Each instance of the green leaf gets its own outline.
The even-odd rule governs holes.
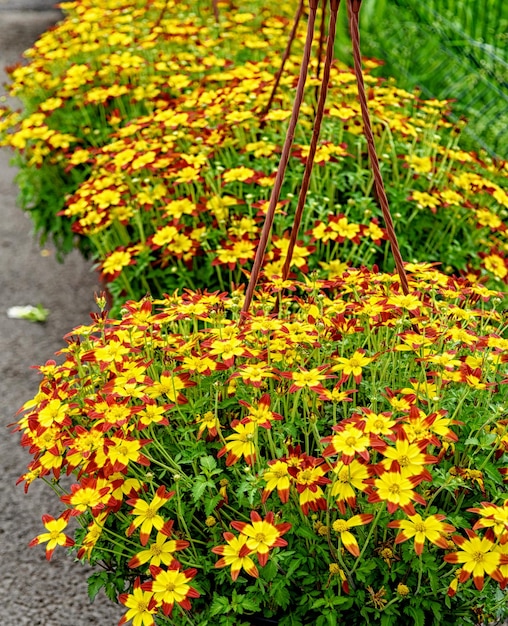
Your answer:
[[[271,588],[271,596],[280,607],[284,609],[288,606],[291,600],[291,596],[289,591],[286,585],[287,581],[284,579],[276,579]]]
[[[396,621],[397,621],[394,617],[393,615],[383,614],[382,613],[381,620],[381,626],[393,626]],[[424,626],[424,623],[420,624],[415,621],[415,622],[414,626]]]
[[[200,458],[200,464],[203,469],[208,471],[210,472],[214,470],[217,466],[217,463],[214,457],[210,455],[208,455],[208,456]]]
[[[301,526],[294,530],[295,531],[297,535],[303,538],[311,539],[315,539],[315,534],[312,530],[305,526]]]
[[[88,595],[92,603],[99,592],[99,591],[107,585],[108,581],[108,576],[107,572],[98,572],[91,575],[88,579]]]
[[[211,616],[223,614],[228,613],[230,609],[230,605],[229,601],[226,597],[220,596],[215,593],[210,607],[210,614]]]
[[[482,469],[492,481],[499,486],[503,486],[504,482],[503,477],[499,471],[499,469],[493,465],[489,463]]]
[[[243,598],[241,604],[245,611],[257,612],[260,608],[260,603],[259,601],[255,601],[246,597]]]
[[[263,574],[263,579],[267,581],[271,581],[274,579],[278,572],[277,565],[273,560],[270,560],[262,570]]]
[[[213,483],[200,476],[197,478],[192,487],[192,491],[193,501],[195,502],[199,501],[208,487],[214,487]]]
[[[472,445],[476,446],[480,444],[479,440],[475,437],[471,437],[465,440],[464,445]]]
[[[412,617],[415,626],[425,626],[425,615],[423,609],[419,607],[409,606],[404,608],[404,613]]]
[[[218,494],[209,500],[208,500],[205,505],[205,511],[206,515],[210,515],[215,509],[219,503],[223,498],[220,494]]]
[[[286,577],[289,579],[294,572],[299,568],[301,563],[303,559],[299,558],[298,558],[294,560],[293,560],[290,565],[286,572]]]

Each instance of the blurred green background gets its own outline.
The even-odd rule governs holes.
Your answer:
[[[508,160],[508,0],[363,0],[360,16],[362,53],[366,56],[379,58],[386,63],[381,71],[383,75],[395,77],[400,88],[420,87],[425,98],[454,99],[454,119],[467,118],[468,122],[461,139],[463,147],[474,150],[483,147],[493,156]],[[345,6],[341,6],[338,50],[340,58],[349,61],[350,53]]]

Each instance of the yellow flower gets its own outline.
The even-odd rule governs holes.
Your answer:
[[[504,279],[508,274],[508,269],[506,260],[500,255],[495,253],[493,253],[484,258],[484,265],[487,270],[492,273],[500,279]]]
[[[357,349],[351,357],[335,357],[334,361],[338,364],[333,366],[331,371],[342,371],[344,379],[353,374],[356,383],[360,383],[362,376],[362,368],[371,363],[374,359],[374,357],[366,357],[364,349]]]
[[[373,520],[374,515],[370,514],[358,514],[346,520],[342,519],[335,520],[332,525],[333,530],[339,534],[341,541],[344,546],[353,556],[358,557],[360,556],[360,552],[358,544],[355,537],[350,531],[351,528],[356,526],[368,524]]]
[[[242,182],[254,176],[255,171],[249,168],[245,167],[238,167],[227,170],[223,173],[222,177],[225,183],[228,183],[238,181]]]
[[[256,425],[253,421],[245,424],[239,423],[232,427],[236,434],[226,437],[227,444],[219,451],[217,456],[220,457],[227,453],[226,464],[228,466],[232,465],[243,457],[248,465],[253,465],[256,457],[256,451],[254,442],[256,430]]]
[[[495,546],[494,542],[485,537],[481,538],[472,531],[465,529],[469,539],[457,535],[451,538],[461,550],[445,555],[444,560],[450,563],[462,563],[461,572],[458,578],[459,583],[463,583],[472,575],[475,586],[480,591],[482,590],[484,581],[484,573],[490,576],[495,580],[502,583],[504,579],[499,569],[502,556],[499,551],[494,550]]]
[[[174,494],[176,492],[167,492],[163,484],[158,489],[150,503],[140,498],[136,498],[128,500],[126,502],[134,507],[130,514],[135,516],[135,518],[127,530],[127,536],[132,535],[136,528],[140,527],[140,542],[144,547],[148,542],[153,527],[160,532],[163,529],[165,522],[162,516],[158,513],[159,509],[163,507]]]
[[[398,544],[414,537],[414,545],[416,554],[420,556],[423,551],[425,539],[428,539],[432,543],[444,549],[449,547],[448,540],[443,536],[455,531],[454,527],[443,522],[445,515],[432,515],[424,519],[418,514],[408,516],[410,520],[398,520],[387,523],[389,528],[400,528],[401,532],[397,536],[395,543]]]
[[[215,565],[216,568],[231,566],[231,576],[234,582],[238,578],[240,571],[243,569],[250,575],[257,578],[259,574],[256,566],[249,555],[252,551],[248,548],[247,543],[248,538],[244,535],[237,537],[229,532],[222,533],[227,543],[228,544],[214,547],[210,550],[216,554],[222,555],[222,557]]]
[[[103,275],[114,275],[122,271],[122,269],[130,264],[131,260],[131,255],[128,251],[124,250],[118,250],[111,253],[107,256],[103,262],[101,267]]]
[[[158,604],[154,597],[152,592],[143,590],[141,587],[140,578],[136,579],[132,593],[128,594],[126,593],[119,596],[119,602],[126,606],[128,610],[120,621],[118,626],[123,626],[127,621],[132,620],[133,626],[153,626],[155,623],[153,615],[158,611]]]
[[[46,550],[46,559],[49,561],[57,545],[68,547],[74,545],[74,541],[63,533],[63,530],[67,527],[69,515],[64,513],[60,518],[55,519],[51,516],[46,514],[42,516],[42,520],[47,532],[39,535],[32,540],[29,544],[31,547],[47,541]]]

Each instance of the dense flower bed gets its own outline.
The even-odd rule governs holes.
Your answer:
[[[29,65],[13,69],[11,91],[26,105],[22,114],[4,113],[4,142],[18,150],[22,193],[37,228],[56,239],[62,251],[70,248],[73,231],[82,250],[92,254],[117,303],[149,293],[159,295],[182,287],[227,289],[242,282],[254,256],[291,105],[304,28],[300,29],[271,110],[266,109],[291,22],[294,2],[225,12],[219,26],[213,21],[211,6],[117,1],[100,4],[85,2],[63,4],[69,16],[28,51]],[[444,118],[449,103],[421,99],[375,77],[376,62],[366,61],[369,96],[388,192],[404,258],[411,261],[442,261],[446,271],[488,277],[494,287],[508,281],[506,164],[457,149],[457,133]],[[327,279],[348,265],[378,265],[381,269],[392,270],[385,232],[373,192],[353,72],[337,63],[333,64],[329,101],[305,216],[292,267],[295,277],[314,270]],[[299,185],[307,154],[318,81],[311,78],[267,257],[266,273],[276,276],[283,265]]]
[[[39,368],[43,378],[39,394],[26,404],[18,426],[34,459],[23,479],[28,485],[37,478],[52,484],[65,508],[60,518],[43,517],[47,530],[32,543],[47,542],[48,558],[57,545],[74,545],[79,557],[106,567],[90,580],[93,594],[103,584],[112,598],[118,594],[134,624],[238,624],[250,614],[287,615],[280,624],[375,623],[392,624],[411,619],[416,623],[465,624],[507,615],[503,589],[508,581],[508,531],[506,498],[508,343],[502,335],[506,322],[496,310],[497,295],[483,287],[443,275],[430,265],[409,266],[411,294],[401,294],[397,276],[352,269],[333,281],[294,283],[294,295],[282,296],[276,284],[266,285],[256,298],[251,316],[239,325],[240,294],[196,293],[128,303],[119,321],[98,313],[92,323],[68,334],[60,365],[51,360]],[[65,532],[72,516],[80,522],[73,541]],[[76,477],[69,489],[61,479],[66,473]],[[279,301],[279,315],[271,313]]]
[[[63,4],[69,16],[34,46],[27,66],[12,70],[12,92],[24,100],[24,113],[5,112],[3,142],[19,151],[20,183],[37,228],[54,237],[62,253],[75,244],[94,257],[115,300],[115,314],[107,313],[105,295],[97,298],[100,312],[65,336],[68,345],[39,369],[43,379],[37,396],[25,403],[15,427],[33,460],[19,482],[47,481],[59,497],[60,512],[42,517],[45,530],[30,543],[45,544],[48,559],[59,545],[102,569],[89,578],[91,598],[101,589],[127,607],[121,622],[141,626],[180,624],[241,626],[260,613],[284,626],[351,624],[474,624],[508,617],[504,590],[508,583],[508,459],[506,299],[506,165],[457,149],[457,133],[444,118],[448,103],[422,100],[376,77],[376,61],[364,61],[374,127],[409,282],[408,291],[395,274],[373,191],[352,71],[334,62],[328,105],[301,233],[288,281],[280,279],[312,126],[318,81],[311,78],[259,285],[249,313],[242,284],[256,252],[291,104],[303,35],[299,33],[272,107],[267,107],[295,5],[240,8],[221,2],[219,24],[208,4],[108,0],[100,9],[88,0]]]

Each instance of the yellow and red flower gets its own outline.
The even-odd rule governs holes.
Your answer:
[[[212,552],[216,554],[223,555],[221,559],[214,564],[216,568],[231,566],[231,578],[236,581],[242,568],[250,575],[257,578],[259,574],[256,566],[250,557],[252,551],[247,545],[247,536],[243,535],[236,537],[232,532],[224,532],[223,535],[226,541],[226,545],[217,546],[212,548]]]
[[[154,616],[157,612],[158,608],[158,603],[150,591],[143,590],[139,576],[135,581],[132,593],[124,593],[119,595],[118,599],[120,603],[126,606],[128,610],[120,620],[117,626],[123,626],[127,621],[132,620],[133,626],[155,626]]]
[[[329,468],[323,465],[324,459],[305,456],[300,466],[290,466],[288,471],[294,477],[297,490],[299,494],[299,499],[300,505],[304,514],[308,514],[309,508],[314,511],[326,509],[326,501],[321,485],[330,484],[331,480],[325,476]]]
[[[432,515],[424,519],[418,514],[413,515],[409,515],[409,520],[393,520],[386,525],[390,528],[398,528],[402,530],[396,537],[395,543],[398,544],[408,540],[414,537],[414,545],[416,554],[419,556],[423,553],[425,539],[427,539],[432,543],[444,549],[449,548],[449,543],[445,535],[455,532],[455,528],[451,525],[443,522],[445,516],[440,514]]]
[[[369,488],[368,492],[369,494],[368,501],[373,503],[382,501],[386,501],[388,513],[394,513],[399,507],[408,515],[415,515],[416,513],[413,505],[413,501],[426,505],[425,499],[415,491],[415,487],[424,480],[422,476],[412,476],[396,471],[388,471],[383,473],[380,477],[373,479],[369,479],[375,490]]]
[[[88,510],[94,515],[106,506],[112,487],[110,483],[106,479],[87,478],[83,478],[80,483],[71,485],[71,493],[60,497],[61,501],[70,506],[72,515],[78,515]]]
[[[39,535],[30,541],[29,546],[31,547],[42,543],[47,542],[46,549],[46,559],[50,560],[56,546],[71,547],[75,543],[73,539],[65,535],[63,531],[67,527],[70,515],[70,511],[66,510],[60,517],[56,519],[47,514],[42,516],[42,521],[47,531],[47,532]]]
[[[261,517],[255,510],[250,512],[251,524],[237,521],[232,521],[231,526],[236,530],[247,537],[246,545],[249,550],[256,554],[260,565],[263,566],[267,563],[269,551],[276,547],[283,547],[287,545],[287,541],[282,539],[282,535],[286,533],[291,527],[291,523],[285,522],[274,525],[274,516],[273,512],[268,512],[264,520]]]
[[[426,480],[431,481],[432,477],[424,466],[438,462],[437,457],[425,453],[424,451],[428,445],[428,440],[422,440],[418,442],[410,443],[403,430],[399,430],[394,446],[378,446],[378,451],[386,458],[381,462],[381,466],[388,471],[397,472],[397,471],[404,472],[408,475],[422,475]]]
[[[491,528],[495,536],[502,545],[508,543],[508,500],[505,500],[503,505],[497,505],[487,502],[481,502],[482,508],[477,507],[468,509],[468,511],[473,512],[481,517],[473,527],[473,531],[482,528]]]
[[[253,422],[249,422],[244,424],[235,420],[232,424],[232,428],[236,433],[225,438],[227,444],[216,454],[219,458],[227,453],[226,461],[226,465],[229,466],[234,464],[243,457],[248,465],[253,465],[256,458],[256,450],[255,443],[256,431],[257,425]]]
[[[477,535],[471,530],[465,529],[468,538],[459,535],[455,535],[451,538],[460,549],[459,551],[453,552],[444,556],[444,560],[449,563],[462,563],[462,567],[458,578],[458,582],[462,583],[469,579],[472,575],[475,586],[480,592],[483,589],[484,579],[484,574],[486,574],[498,582],[504,584],[504,577],[501,573],[499,566],[508,563],[508,556],[502,555],[499,551],[495,551],[495,543],[486,537],[481,537]]]
[[[197,590],[188,584],[195,576],[198,571],[192,567],[185,570],[180,570],[180,565],[177,561],[173,561],[166,571],[156,565],[151,565],[149,569],[153,580],[145,582],[141,586],[142,590],[152,593],[156,602],[162,604],[162,609],[165,615],[171,615],[174,604],[177,603],[185,610],[191,610],[190,598],[198,598],[200,594]]]
[[[266,484],[262,494],[262,502],[264,504],[275,488],[282,503],[288,503],[290,487],[292,477],[289,471],[289,467],[288,463],[281,459],[268,461],[269,468],[265,470],[262,477]]]
[[[353,509],[356,505],[356,494],[355,489],[363,492],[368,489],[368,485],[365,481],[371,476],[370,466],[367,463],[354,459],[347,464],[339,460],[332,470],[335,475],[330,488],[332,496],[336,498],[336,503],[341,513],[345,516],[346,508],[346,504]]]
[[[130,514],[136,516],[125,533],[130,537],[137,528],[140,528],[140,539],[141,545],[145,546],[148,542],[153,527],[160,532],[163,529],[165,522],[164,518],[158,513],[159,509],[163,507],[176,492],[167,492],[163,484],[157,490],[153,498],[149,503],[145,500],[141,498],[127,499],[127,503],[134,507]]]
[[[190,545],[188,541],[180,539],[167,539],[172,535],[173,520],[168,520],[157,534],[155,541],[149,545],[146,549],[139,552],[128,561],[128,567],[133,568],[137,568],[147,563],[150,565],[160,566],[162,564],[169,566],[175,560],[174,553],[186,548]]]
[[[147,395],[154,399],[159,398],[167,398],[172,403],[181,404],[185,404],[187,401],[181,390],[188,387],[195,386],[196,383],[190,380],[190,374],[178,374],[169,371],[165,371],[161,373],[159,380],[152,383],[146,390]]]
[[[346,520],[342,519],[335,520],[332,525],[333,530],[339,534],[342,545],[355,557],[360,557],[360,552],[359,547],[356,539],[350,531],[350,529],[356,526],[364,525],[369,523],[374,519],[374,515],[370,514],[358,514]]]
[[[283,416],[270,410],[271,399],[270,398],[270,394],[264,393],[258,401],[256,407],[243,400],[239,400],[239,404],[240,404],[248,409],[248,413],[241,421],[242,424],[253,423],[260,427],[271,429],[271,420],[282,420]]]
[[[366,351],[363,349],[357,349],[351,357],[335,357],[334,360],[336,364],[331,368],[333,372],[338,371],[342,371],[342,380],[345,381],[352,375],[357,385],[361,382],[363,368],[371,363],[375,358],[375,356],[371,357],[366,356]]]
[[[323,438],[321,441],[329,444],[322,453],[324,458],[337,454],[341,455],[341,459],[343,463],[348,464],[352,462],[357,454],[367,462],[371,459],[368,448],[371,446],[371,436],[364,433],[365,422],[346,422],[344,421],[332,427],[336,434]]]
[[[329,368],[328,364],[310,370],[306,370],[300,367],[298,371],[288,372],[281,372],[282,376],[291,380],[292,383],[289,389],[289,393],[293,393],[302,389],[307,388],[317,392],[322,393],[324,388],[322,381],[334,377],[333,374],[328,374],[326,373]]]

